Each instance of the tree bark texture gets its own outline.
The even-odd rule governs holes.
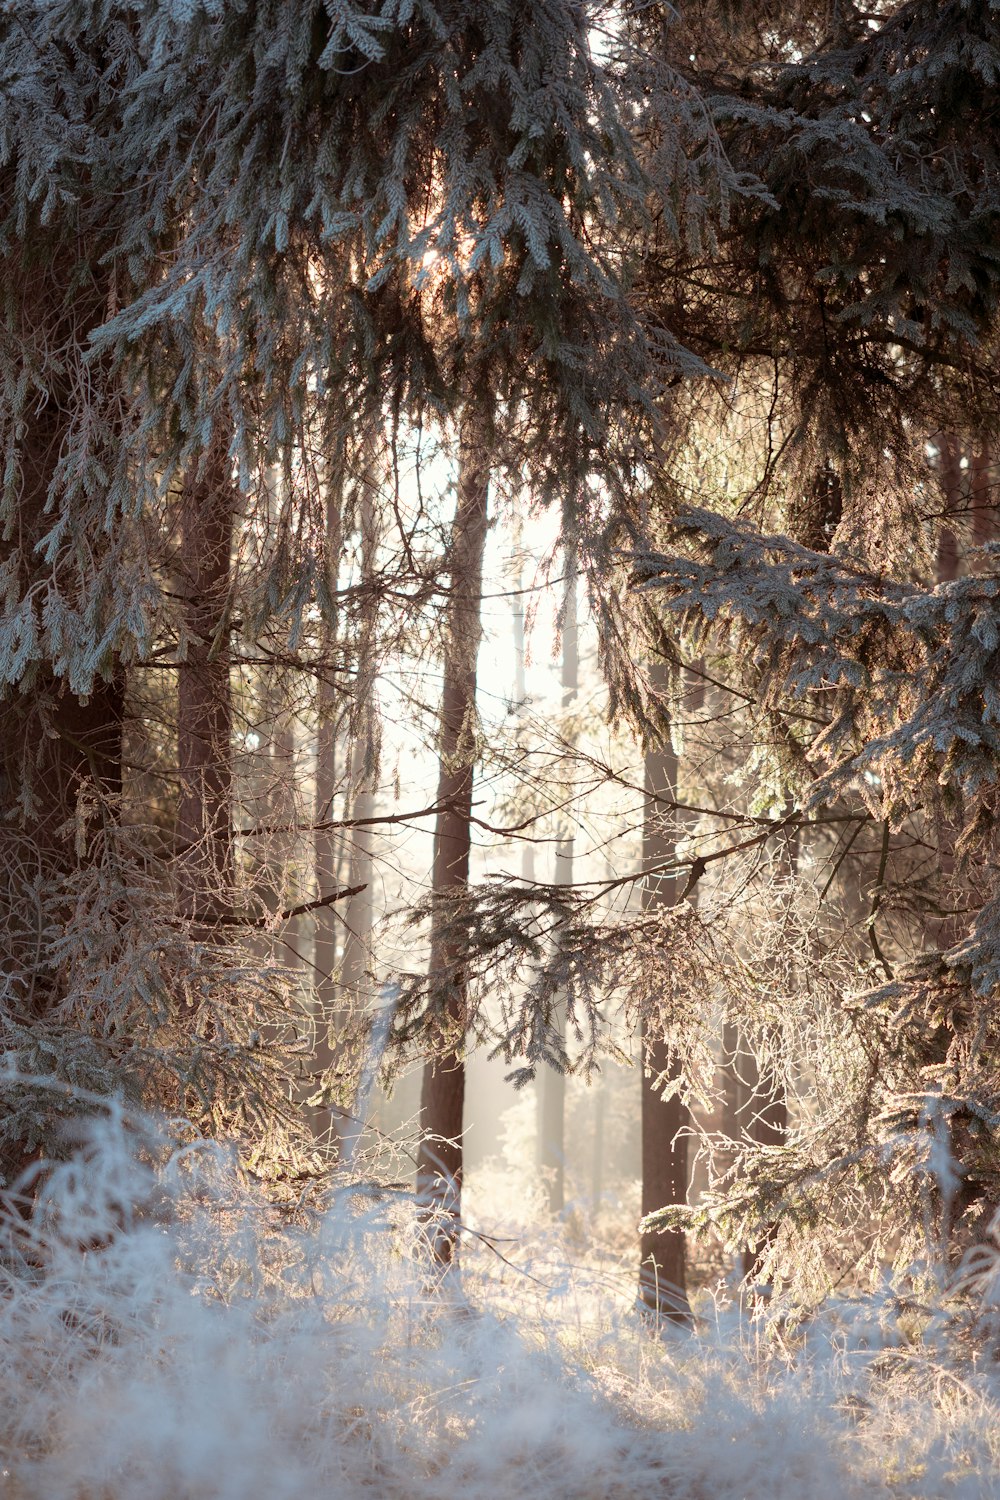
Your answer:
[[[937,576],[939,582],[953,581],[959,574],[959,555],[958,542],[952,518],[960,513],[962,498],[962,473],[960,465],[960,448],[953,434],[943,434],[940,439],[939,467],[947,515],[940,529],[938,543]]]
[[[688,1181],[687,1108],[676,1094],[664,1098],[663,1087],[678,1078],[677,1061],[657,1024],[643,1015],[640,1032],[641,1056],[642,1217],[664,1207],[686,1202]],[[686,1289],[686,1241],[682,1230],[644,1231],[640,1237],[639,1305],[654,1323],[665,1321],[687,1324],[691,1318]],[[672,815],[660,802],[677,800],[678,758],[668,737],[647,750],[645,758],[645,797],[642,851],[644,869],[672,861],[676,853],[676,838],[668,820]],[[671,872],[647,876],[642,889],[643,910],[674,907],[680,901],[681,889],[678,876]],[[653,686],[662,693],[667,689],[666,666],[657,662],[650,673]]]
[[[21,408],[8,390],[1,422],[8,461],[16,466],[0,518],[0,602],[10,619],[29,601],[37,622],[52,595],[79,612],[102,608],[98,599],[83,594],[94,575],[106,575],[109,540],[91,520],[103,510],[101,496],[73,486],[72,469],[85,463],[88,450],[109,472],[114,465],[105,450],[114,433],[115,394],[106,362],[84,366],[91,332],[105,319],[110,272],[81,267],[81,246],[87,232],[82,222],[70,243],[53,245],[50,229],[36,223],[24,254],[9,245],[3,260],[7,305],[0,319],[8,357],[26,379],[28,393]],[[125,677],[115,658],[104,664],[84,695],[43,655],[27,661],[20,681],[0,687],[0,940],[3,946],[4,1016],[17,1029],[42,1023],[66,997],[70,964],[52,957],[46,934],[62,930],[77,909],[74,876],[92,860],[94,826],[114,827],[120,813]],[[10,1184],[40,1152],[14,1139],[0,1152],[0,1177]],[[69,526],[53,556],[43,556],[38,545],[64,516]],[[81,793],[89,806],[86,836],[78,838]],[[11,1045],[12,1034],[4,1024],[4,1046]]]
[[[178,764],[180,795],[177,818],[178,880],[182,912],[198,937],[209,938],[232,907],[232,708],[230,674],[231,652],[227,615],[231,577],[231,550],[236,508],[236,492],[224,433],[218,429],[202,461],[186,479],[181,498],[181,543],[180,566],[187,656],[178,666]]]
[[[38,923],[29,919],[31,952],[20,953],[16,934],[23,925],[15,914],[47,887],[55,892],[85,856],[77,852],[73,822],[78,796],[86,782],[94,789],[104,817],[116,817],[114,800],[121,791],[124,676],[117,666],[97,677],[86,695],[79,694],[43,660],[28,668],[34,674],[17,686],[0,691],[0,877],[9,974],[32,962]],[[84,390],[98,410],[102,399],[100,364],[84,376],[79,369],[90,333],[103,319],[107,287],[97,277],[76,287],[70,298],[51,265],[20,270],[21,286],[11,286],[11,296],[24,294],[17,335],[28,352],[36,339],[62,352],[56,357],[36,356],[45,390],[30,397],[17,442],[18,479],[12,516],[5,518],[8,538],[0,537],[0,563],[6,573],[4,607],[10,609],[32,596],[44,598],[58,564],[41,557],[36,547],[54,523],[60,504],[59,465],[77,438]],[[42,1014],[60,996],[44,983],[31,982],[29,1011]],[[56,582],[60,592],[76,588],[75,577]],[[100,535],[87,538],[89,547],[100,554]]]
[[[339,887],[337,831],[328,826],[334,820],[334,803],[340,774],[338,734],[341,724],[340,694],[335,680],[335,659],[338,645],[339,617],[326,621],[323,656],[317,683],[317,720],[316,739],[314,876],[317,899]],[[332,909],[318,909],[315,916],[313,952],[316,1038],[314,1068],[317,1079],[332,1078],[335,1056],[331,1036],[336,1027],[337,1008],[338,918]],[[338,470],[328,488],[326,523],[326,556],[330,597],[337,601],[342,547],[342,473]],[[340,1139],[342,1119],[339,1111],[324,1104],[317,1107],[312,1122],[315,1133],[335,1147]]]
[[[996,529],[996,515],[993,488],[992,453],[988,443],[980,442],[971,461],[971,473],[970,496],[973,510],[972,529],[972,541],[974,546],[978,547],[994,540]]]
[[[316,793],[316,884],[319,897],[341,885],[346,862],[348,885],[363,886],[341,913],[321,909],[316,916],[314,955],[319,1005],[316,1071],[327,1076],[332,1102],[316,1112],[315,1127],[346,1155],[359,1135],[361,1123],[353,1118],[361,1063],[349,1046],[351,1022],[366,1006],[373,920],[372,890],[374,831],[361,825],[342,832],[320,826],[333,818],[334,801],[341,776],[348,784],[343,804],[353,820],[373,817],[375,806],[371,765],[376,723],[375,688],[375,646],[373,607],[363,597],[362,616],[352,649],[353,701],[347,701],[326,672],[320,682]],[[362,444],[358,510],[361,535],[360,580],[362,597],[374,578],[377,542],[375,444],[370,440]],[[342,547],[342,484],[328,512],[327,546],[332,568]],[[338,768],[338,734],[347,725],[350,733],[342,748],[343,769]],[[332,579],[330,588],[335,595],[338,580]],[[330,646],[337,644],[331,630]]]
[[[431,1241],[435,1260],[445,1266],[454,1259],[461,1206],[465,1072],[463,1044],[468,995],[461,957],[447,929],[454,902],[468,887],[471,843],[471,812],[474,768],[477,757],[476,714],[477,659],[480,640],[483,561],[488,527],[489,454],[484,432],[467,414],[460,433],[457,499],[451,540],[450,595],[444,652],[440,728],[438,803],[432,870],[433,901],[429,974],[443,992],[434,1005],[434,1025],[445,1049],[425,1063],[421,1099],[421,1142],[417,1167],[417,1197],[432,1214]]]
[[[343,1018],[344,1038],[332,1037],[331,1045],[335,1054],[350,1046],[350,1035],[359,1033],[359,1019],[370,1011],[369,973],[372,967],[373,891],[375,831],[362,821],[374,817],[376,799],[372,781],[376,731],[375,676],[375,646],[371,613],[367,602],[356,648],[355,693],[350,767],[351,817],[360,822],[348,831],[348,885],[361,888],[347,902],[343,917],[344,935],[339,973],[340,995],[337,1013]],[[355,1149],[364,1127],[363,1104],[357,1095],[362,1060],[348,1051],[341,1063],[347,1074],[348,1098],[341,1133],[343,1151],[349,1156]],[[377,533],[370,477],[366,475],[361,506],[362,550],[361,572],[363,584],[374,576]],[[368,1066],[377,1067],[376,1058]]]

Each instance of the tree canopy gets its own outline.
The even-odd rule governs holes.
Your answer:
[[[197,668],[228,700],[216,731],[231,738],[232,641],[261,673],[312,673],[354,705],[381,652],[428,653],[427,614],[460,587],[440,517],[423,503],[405,520],[398,454],[428,426],[444,454],[460,422],[480,432],[506,513],[554,504],[587,578],[613,716],[661,744],[672,711],[650,665],[701,671],[732,705],[750,757],[743,811],[761,848],[787,825],[843,816],[877,828],[860,1008],[878,1082],[857,1117],[868,1154],[905,1114],[919,1134],[933,1096],[960,1136],[973,1117],[992,1147],[1000,1105],[990,1063],[998,937],[992,893],[997,737],[994,551],[965,549],[962,577],[936,578],[942,535],[962,530],[942,458],[950,442],[984,446],[996,438],[999,10],[985,0],[803,6],[438,0],[127,3],[123,0],[30,0],[0,18],[0,275],[3,281],[0,430],[4,459],[0,681],[8,711],[2,744],[5,838],[18,852],[4,894],[19,972],[8,1034],[19,1047],[54,1026],[134,1061],[123,1018],[139,994],[150,1058],[166,1028],[184,1050],[176,972],[223,963],[239,990],[241,956],[191,930],[185,957],[81,940],[85,958],[67,962],[62,942],[84,885],[106,914],[144,889],[168,908],[163,848],[118,815],[131,771],[123,751],[141,670]],[[500,954],[531,981],[507,1007],[498,1045],[530,1068],[552,1056],[551,1003],[570,969],[592,1041],[602,1025],[602,999],[633,972],[628,933],[606,934],[577,893],[517,887],[471,892],[457,908],[463,966],[494,982]],[[235,1032],[206,1012],[194,1051],[255,1066],[282,980],[261,1013],[249,1005]],[[688,909],[656,920],[645,996],[696,926]],[[421,976],[400,1011],[400,1041],[419,1039],[435,977]],[[903,825],[936,850],[932,894],[893,841]],[[361,505],[376,451],[389,473],[378,524]],[[677,858],[694,883],[726,850],[689,841]],[[546,957],[529,917],[542,902],[561,936]],[[850,1155],[830,1131],[805,1175]],[[212,817],[230,840],[227,770]],[[44,961],[30,937],[39,910],[48,936]],[[890,940],[878,933],[891,908],[904,913]],[[994,1170],[978,1145],[969,1172]],[[257,912],[225,907],[234,928]],[[43,849],[37,880],[24,850]]]

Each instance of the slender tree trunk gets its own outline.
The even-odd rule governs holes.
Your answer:
[[[565,1209],[565,1127],[566,1073],[547,1067],[542,1074],[540,1099],[539,1164],[545,1181],[550,1212],[557,1215]],[[573,705],[579,691],[579,655],[576,557],[571,547],[567,547],[562,636],[561,685],[563,712]],[[572,886],[574,867],[574,836],[564,822],[556,848],[554,880],[557,885]],[[561,996],[553,1015],[553,1026],[561,1033],[562,1049],[565,1053],[567,1033],[566,996]]]
[[[362,1061],[351,1048],[350,1038],[361,1034],[360,1018],[370,1009],[369,974],[372,963],[374,844],[372,828],[356,827],[350,830],[350,844],[348,885],[363,888],[347,902],[343,918],[344,930],[342,955],[338,971],[339,989],[334,1036],[331,1040],[331,1049],[344,1074],[345,1103],[340,1117],[339,1130],[343,1155],[348,1160],[356,1150],[365,1126],[357,1087]],[[364,744],[357,739],[352,747],[352,782],[357,788],[351,803],[351,818],[356,819],[372,818],[375,810],[375,797],[371,787],[364,782]]]
[[[462,1138],[465,1079],[463,1045],[467,1003],[466,981],[459,954],[447,932],[452,901],[468,888],[471,844],[471,808],[476,747],[476,676],[480,636],[483,559],[488,527],[489,458],[486,436],[467,414],[461,428],[456,509],[451,541],[450,575],[451,593],[444,654],[440,728],[439,810],[435,831],[432,879],[434,902],[431,930],[430,975],[441,983],[445,994],[436,1009],[438,1032],[446,1050],[425,1064],[421,1100],[421,1140],[417,1168],[417,1190],[420,1201],[435,1214],[432,1245],[436,1261],[445,1266],[454,1258],[460,1213],[463,1153]]]
[[[971,464],[971,500],[973,509],[972,538],[974,546],[982,546],[994,539],[996,528],[996,516],[993,493],[992,456],[989,443],[981,442],[978,447]]]
[[[231,651],[226,614],[230,587],[232,535],[236,512],[236,492],[224,435],[218,430],[201,465],[185,482],[182,497],[180,570],[184,600],[184,627],[187,640],[186,656],[178,668],[178,759],[180,797],[177,820],[178,871],[182,910],[197,936],[210,937],[232,906],[232,708],[230,675]]]
[[[523,578],[519,567],[517,582],[517,590],[512,601],[515,662],[515,676],[514,699],[520,717],[524,715],[527,705],[525,612],[523,602]],[[535,1130],[535,1166],[541,1168],[543,1153],[543,1092],[545,1073],[537,1074],[532,1086]],[[536,880],[535,849],[531,837],[527,837],[521,845],[521,879],[526,886],[533,886]]]
[[[676,1094],[664,1099],[663,1087],[678,1078],[677,1062],[658,1026],[643,1015],[640,1034],[641,1050],[642,1216],[666,1206],[686,1203],[688,1178],[687,1109]],[[664,1320],[687,1325],[691,1318],[686,1289],[686,1244],[683,1230],[646,1231],[640,1237],[639,1304],[655,1324]],[[671,861],[676,853],[676,840],[670,826],[671,813],[659,805],[658,800],[677,800],[678,760],[668,737],[647,750],[645,761],[645,801],[642,849],[643,864],[646,869]],[[646,877],[641,899],[645,910],[674,907],[681,897],[678,877],[670,872]],[[652,685],[662,692],[667,688],[666,666],[656,663],[651,674]]]
[[[780,1025],[774,1024],[765,1036],[766,1045],[762,1059],[748,1049],[745,1060],[745,1094],[742,1108],[746,1131],[758,1146],[775,1147],[782,1145],[787,1137],[788,1123],[787,1089],[784,1074],[784,1043]],[[759,1277],[766,1255],[774,1242],[778,1224],[768,1224],[758,1245],[744,1247],[742,1258],[743,1275],[746,1279],[755,1280]],[[789,883],[798,872],[799,847],[798,830],[793,828],[779,835],[781,842],[777,861],[779,878]]]
[[[527,705],[525,616],[521,592],[523,585],[521,575],[519,571],[516,593],[512,604],[515,657],[515,701],[519,714],[523,714]],[[534,843],[528,837],[521,844],[522,881],[530,886],[536,879]]]
[[[349,900],[344,917],[345,931],[343,955],[340,969],[341,985],[349,1004],[363,1007],[365,1003],[371,957],[371,937],[373,922],[372,880],[374,843],[371,827],[360,826],[352,829],[348,884],[352,887],[360,885],[364,888]],[[352,819],[371,819],[375,814],[375,793],[361,781],[352,803]],[[353,775],[359,779],[364,777],[364,748],[357,742],[352,751]]]
[[[958,513],[961,503],[962,476],[959,447],[953,434],[945,434],[941,436],[940,469],[945,501],[949,515]],[[946,520],[939,532],[937,575],[939,582],[951,581],[958,577],[959,561],[957,537],[952,525]]]
[[[324,667],[318,686],[316,743],[314,875],[317,900],[338,887],[338,853],[335,831],[326,826],[335,816],[334,802],[338,779],[337,709],[334,695],[325,679],[329,668]],[[338,948],[337,916],[331,909],[318,908],[314,917],[313,959],[316,1039],[313,1065],[316,1077],[329,1079],[336,1059],[332,1035],[336,1028]],[[325,1103],[317,1107],[312,1124],[317,1134],[334,1146],[339,1138],[341,1116]]]
[[[316,882],[319,895],[340,885],[346,857],[350,886],[363,885],[339,915],[321,908],[316,917],[314,955],[321,1018],[317,1063],[340,1099],[317,1112],[316,1126],[347,1156],[359,1138],[360,1124],[354,1117],[360,1060],[350,1049],[351,1022],[366,1005],[366,979],[370,964],[374,835],[371,827],[354,827],[345,833],[321,827],[332,818],[338,779],[338,728],[348,718],[350,740],[344,751],[345,809],[353,820],[373,817],[375,800],[372,785],[377,747],[374,666],[374,602],[364,601],[353,657],[354,690],[349,719],[343,706],[337,709],[328,677],[320,684],[316,787]],[[362,446],[359,515],[361,535],[360,581],[362,592],[372,584],[376,565],[377,529],[374,474],[375,444],[370,440]],[[337,557],[341,544],[342,486],[337,486],[336,513],[328,512],[328,554]]]
[[[369,972],[372,965],[374,830],[362,824],[349,830],[349,885],[363,887],[350,900],[344,912],[344,938],[339,974],[340,990],[339,1012],[345,1017],[349,1034],[359,1030],[357,1022],[369,1008]],[[375,809],[373,782],[376,760],[375,652],[373,606],[366,601],[356,652],[355,712],[353,716],[350,779],[352,791],[351,817],[360,820],[373,817]],[[360,512],[362,536],[361,585],[370,584],[374,576],[377,529],[370,473],[364,475]],[[348,1058],[345,1063],[352,1073],[351,1103],[343,1134],[347,1156],[352,1153],[363,1129],[357,1093],[358,1061]]]
[[[340,777],[338,735],[341,716],[341,701],[336,678],[340,620],[337,605],[343,545],[343,457],[340,453],[329,481],[326,505],[325,553],[329,594],[334,603],[334,616],[326,622],[316,695],[316,756],[314,818],[314,881],[318,900],[339,886],[337,831],[329,826],[335,816],[335,798]],[[332,1037],[337,1024],[338,917],[332,909],[319,908],[314,915],[313,960],[316,1038],[313,1067],[316,1080],[326,1079],[332,1088],[336,1055]],[[338,1149],[344,1123],[342,1112],[324,1103],[316,1107],[311,1122],[316,1135]]]
[[[989,447],[980,444],[969,465],[969,501],[971,508],[971,543],[980,546],[992,539],[995,519],[992,501]],[[942,807],[937,810],[939,901],[945,912],[964,905],[956,886],[956,844],[963,820],[961,810],[953,807],[946,812]],[[960,446],[950,433],[940,437],[940,474],[947,512],[960,512],[963,501],[963,475]],[[954,532],[945,526],[940,533],[937,563],[937,580],[939,584],[956,579],[962,569]],[[929,920],[930,939],[941,949],[949,948],[959,941],[966,926],[961,916],[942,914]]]
[[[294,831],[301,813],[296,793],[300,771],[299,745],[294,714],[287,701],[277,705],[270,752],[272,793],[271,817],[273,822],[289,831],[280,835],[277,842],[276,882],[280,903],[279,910],[297,907],[308,899],[302,877],[300,835]],[[304,966],[302,917],[292,917],[283,926],[284,964],[297,968]]]

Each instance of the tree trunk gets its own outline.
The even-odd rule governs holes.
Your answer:
[[[182,910],[197,938],[211,938],[232,907],[232,773],[231,750],[232,714],[230,674],[231,652],[227,614],[231,572],[231,548],[236,509],[236,493],[225,437],[218,429],[202,462],[185,483],[182,496],[181,570],[187,650],[178,668],[178,760],[180,796],[177,820],[178,871]]]
[[[344,929],[343,948],[339,969],[339,991],[335,1032],[331,1039],[331,1050],[344,1072],[345,1102],[339,1118],[339,1129],[343,1158],[349,1161],[356,1149],[367,1122],[362,1118],[364,1103],[357,1093],[362,1061],[351,1048],[349,1038],[362,1032],[360,1020],[370,1009],[369,971],[372,964],[374,839],[373,828],[355,827],[350,830],[349,885],[363,887],[347,903],[343,918]],[[351,819],[372,818],[375,810],[375,794],[364,782],[364,745],[357,739],[352,747],[352,782],[357,788],[351,803]],[[377,1068],[378,1059],[372,1059],[371,1067]]]
[[[371,958],[373,829],[362,826],[340,832],[319,827],[316,836],[316,879],[318,896],[340,885],[343,858],[348,861],[348,883],[365,887],[351,899],[341,915],[320,908],[316,917],[314,959],[320,1008],[320,1037],[317,1055],[318,1070],[327,1074],[335,1100],[317,1112],[316,1125],[348,1157],[358,1140],[362,1123],[354,1118],[360,1059],[352,1054],[349,1042],[350,1023],[367,1007],[366,980]],[[343,802],[353,820],[373,817],[375,801],[372,780],[375,756],[374,607],[365,597],[361,625],[353,648],[354,700],[351,708],[349,753],[345,750],[348,791]],[[337,714],[329,680],[321,682],[317,745],[316,824],[330,821],[337,787],[337,731],[344,715]],[[362,591],[371,585],[376,564],[377,526],[375,502],[374,443],[363,444],[359,513],[361,536],[360,583]],[[328,550],[341,547],[341,521],[328,518]]]
[[[955,906],[953,883],[956,869],[955,845],[961,824],[961,815],[945,816],[942,810],[938,815],[937,827],[939,884],[943,905],[949,909]],[[951,433],[940,436],[940,472],[945,508],[948,514],[959,514],[962,508],[963,486],[960,445]],[[984,489],[981,457],[973,467],[972,501],[973,507],[973,539],[978,546],[989,539],[989,523],[993,517],[984,509],[990,498],[988,487]],[[944,525],[938,537],[937,584],[953,581],[960,575],[960,561],[955,531]],[[947,949],[959,940],[963,929],[961,918],[943,916],[929,923],[933,940],[941,949]]]
[[[525,614],[523,602],[523,576],[519,566],[517,581],[517,588],[512,600],[515,664],[514,700],[519,718],[525,717],[528,701],[526,678],[526,645]],[[545,1074],[544,1070],[537,1074],[531,1087],[533,1095],[535,1134],[535,1166],[540,1170],[543,1159],[543,1093]],[[521,878],[524,885],[531,888],[536,882],[535,851],[533,837],[530,833],[521,844]],[[520,743],[521,730],[519,726],[518,738]]]
[[[550,1212],[558,1216],[565,1209],[565,1123],[566,1073],[550,1067],[542,1072],[540,1097],[539,1164],[545,1184]],[[567,545],[561,669],[562,706],[564,713],[573,703],[579,691],[579,655],[576,557],[571,548]],[[574,866],[574,836],[564,822],[556,848],[554,881],[556,885],[572,886]],[[566,996],[558,999],[552,1020],[553,1027],[561,1034],[562,1049],[565,1053],[567,1033]]]
[[[958,577],[959,561],[957,535],[949,519],[961,510],[962,475],[959,448],[953,434],[943,434],[940,439],[940,453],[939,464],[947,515],[940,529],[938,544],[937,577],[939,582],[952,581]]]
[[[447,931],[452,903],[468,886],[471,843],[471,808],[476,746],[476,675],[481,626],[482,567],[488,526],[489,449],[484,434],[467,414],[461,428],[456,509],[451,540],[449,614],[444,652],[440,729],[440,764],[432,875],[433,904],[429,972],[444,991],[433,1010],[444,1052],[425,1063],[421,1100],[421,1142],[417,1166],[417,1197],[434,1215],[430,1240],[436,1261],[445,1266],[454,1259],[460,1213],[463,1151],[462,1138],[465,1077],[463,1050],[467,995],[461,957]]]
[[[973,510],[972,529],[973,546],[980,547],[994,539],[996,514],[994,506],[993,493],[992,456],[990,446],[987,442],[980,442],[971,463],[971,478],[970,491]]]
[[[643,1015],[640,1032],[641,1052],[642,1213],[643,1217],[665,1206],[686,1203],[688,1174],[687,1109],[676,1094],[663,1098],[663,1088],[678,1078],[677,1062],[658,1026]],[[641,1234],[638,1304],[655,1325],[665,1320],[689,1325],[691,1318],[686,1289],[686,1244],[683,1230],[646,1231]],[[677,799],[678,759],[669,737],[648,749],[645,758],[645,799],[642,850],[643,866],[648,869],[674,859],[677,839],[670,827],[671,812],[658,804],[658,799],[669,801]],[[643,910],[674,907],[681,897],[678,876],[670,872],[647,876],[642,891]],[[657,662],[650,673],[653,686],[663,693],[667,686],[666,666]]]
[[[369,974],[372,964],[373,892],[375,829],[362,823],[349,830],[349,886],[362,888],[350,899],[344,913],[344,934],[339,976],[341,994],[339,1008],[349,1023],[347,1031],[358,1032],[360,1018],[370,1011]],[[352,790],[351,817],[360,821],[373,817],[375,809],[374,781],[376,758],[375,654],[373,606],[366,598],[356,651],[355,711],[353,715],[350,782]],[[362,587],[371,583],[374,574],[377,530],[371,475],[366,468],[361,498],[360,521],[362,536],[361,571]],[[366,1122],[360,1117],[365,1103],[358,1096],[359,1060],[347,1058],[351,1089],[349,1117],[342,1132],[344,1156],[352,1155]],[[374,1073],[379,1060],[374,1057],[368,1065]]]
[[[308,900],[308,892],[303,888],[300,836],[295,830],[301,814],[296,789],[299,783],[300,769],[299,747],[294,711],[290,709],[286,683],[279,681],[279,698],[274,704],[269,752],[270,822],[285,831],[273,836],[275,893],[278,899],[278,910],[293,909]],[[300,916],[289,918],[282,928],[283,963],[292,968],[304,968],[304,923]]]
[[[0,893],[9,910],[34,902],[46,883],[56,889],[78,864],[72,821],[81,787],[88,781],[101,800],[121,792],[124,674],[118,669],[96,679],[86,697],[75,693],[44,661],[37,666],[28,691],[0,687]],[[8,524],[9,541],[0,536],[0,563],[9,572],[4,603],[8,609],[33,594],[43,597],[53,569],[35,550],[55,519],[46,509],[66,445],[79,438],[74,429],[83,392],[95,386],[95,370],[85,378],[74,362],[74,350],[85,351],[88,333],[103,320],[107,287],[80,285],[70,300],[52,275],[39,270],[22,310],[22,341],[29,351],[37,335],[66,353],[57,369],[45,368],[45,398],[36,391],[28,401],[16,448],[19,471],[15,511]],[[37,976],[28,985],[31,1013],[40,1014],[57,998]],[[37,958],[35,941],[30,941],[31,954],[7,950],[8,973],[15,988],[20,958],[29,964]],[[105,801],[104,816],[117,816]],[[97,551],[101,538],[87,539]]]
[[[335,819],[335,799],[339,780],[338,743],[341,709],[335,674],[340,622],[338,600],[343,543],[343,456],[341,452],[329,480],[326,507],[325,548],[328,590],[333,604],[333,618],[326,622],[323,639],[323,655],[317,679],[316,704],[317,719],[314,818],[315,827],[313,856],[315,891],[318,900],[339,886],[337,831],[328,825]],[[316,1038],[313,1067],[315,1081],[326,1079],[328,1088],[334,1088],[335,1049],[332,1041],[337,1025],[338,916],[333,909],[318,908],[314,917],[313,958]],[[324,1102],[316,1106],[310,1123],[318,1138],[338,1150],[344,1119],[341,1110]]]
[[[317,900],[338,887],[337,842],[333,829],[323,826],[333,820],[338,774],[337,720],[334,696],[325,682],[325,668],[318,687],[316,745],[314,873]],[[313,963],[314,975],[316,1043],[313,1068],[317,1079],[330,1075],[336,1061],[332,1038],[336,1029],[338,948],[337,917],[332,909],[318,908],[314,918]],[[316,1133],[334,1145],[339,1138],[341,1118],[338,1111],[324,1103],[316,1108],[312,1123]]]
[[[122,786],[122,735],[125,703],[124,674],[116,663],[95,678],[86,696],[79,693],[44,660],[28,665],[31,676],[0,687],[0,924],[4,937],[5,1013],[22,1026],[41,1020],[65,998],[66,963],[53,963],[41,933],[64,925],[59,903],[68,902],[65,919],[70,920],[77,899],[68,886],[79,865],[87,863],[90,840],[78,848],[75,818],[81,791],[96,802],[98,817],[114,825]],[[108,276],[103,272],[88,281],[82,274],[69,292],[59,273],[80,269],[79,244],[72,244],[65,263],[53,249],[46,228],[35,226],[37,261],[20,264],[16,248],[5,259],[11,320],[5,328],[10,361],[19,345],[28,394],[20,412],[8,406],[1,424],[10,462],[16,462],[12,502],[0,530],[0,567],[4,573],[3,608],[9,614],[33,597],[36,617],[50,588],[83,611],[95,601],[80,598],[77,565],[85,551],[93,554],[99,568],[105,540],[98,526],[78,541],[76,524],[53,562],[35,550],[67,504],[72,510],[80,495],[62,500],[59,465],[102,430],[105,365],[84,366],[89,335],[105,318]],[[40,1151],[15,1140],[0,1153],[0,1180],[11,1183]]]

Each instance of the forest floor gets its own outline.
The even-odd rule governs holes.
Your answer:
[[[0,1500],[362,1500],[500,1500],[826,1500],[830,1497],[995,1497],[1000,1491],[1000,1371],[986,1322],[975,1332],[947,1305],[920,1313],[892,1293],[835,1300],[796,1327],[703,1291],[695,1331],[654,1337],[635,1316],[627,1260],[613,1248],[582,1247],[570,1229],[467,1236],[460,1274],[436,1286],[418,1249],[419,1229],[406,1195],[359,1186],[337,1192],[332,1205],[280,1215],[221,1152],[199,1147],[175,1152],[149,1127],[127,1129],[114,1117],[102,1122],[76,1159],[55,1171],[34,1224],[9,1226],[0,1303]]]

